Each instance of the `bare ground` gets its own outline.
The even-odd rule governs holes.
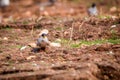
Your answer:
[[[60,9],[64,11],[63,12],[58,10],[58,12],[53,12],[54,14],[50,13],[50,11],[48,11],[49,15],[53,16],[52,17],[48,16],[38,17],[38,15],[46,15],[46,13],[38,13],[40,14],[30,13],[30,15],[26,17],[28,18],[23,17],[25,16],[25,14],[21,12],[25,10],[22,8],[20,8],[21,14],[12,15],[16,19],[15,21],[7,20],[9,22],[5,22],[6,18],[3,19],[3,23],[0,24],[0,80],[119,80],[120,76],[120,46],[119,42],[120,36],[120,19],[118,18],[115,19],[111,18],[102,19],[100,18],[89,18],[87,19],[81,18],[83,10],[83,15],[87,15],[84,11],[84,9],[80,10],[78,9],[80,8],[84,8],[85,7],[76,6],[72,4],[67,4],[75,8],[75,12],[71,13],[68,11],[66,11],[66,5],[65,5]],[[31,52],[32,48],[28,48],[22,51],[19,51],[21,47],[28,44],[32,42],[35,42],[38,37],[38,35],[42,29],[47,29],[50,31],[48,37],[50,41],[54,41],[58,39],[63,40],[68,40],[72,39],[72,42],[76,42],[82,40],[90,41],[97,40],[112,39],[116,38],[119,40],[117,44],[105,43],[93,45],[81,45],[81,47],[74,48],[69,45],[70,43],[61,42],[62,46],[62,47],[58,48],[52,47],[48,47],[48,51],[44,51],[40,50],[40,52],[35,53]],[[28,17],[32,15],[34,14],[37,16],[33,18]],[[7,11],[5,11],[6,15],[10,16]],[[46,7],[49,8],[54,9],[55,6],[51,7]],[[67,15],[72,15],[69,17],[63,17]],[[116,27],[111,27],[112,25],[116,25]],[[34,12],[33,9],[29,8],[32,9],[29,11]],[[67,10],[69,10],[70,9],[68,5]],[[73,29],[72,36],[71,34],[72,28]],[[35,10],[39,9],[38,8],[38,7],[34,9]],[[79,13],[81,13],[81,16],[79,16]],[[59,14],[62,17],[58,17]],[[18,20],[17,17],[21,17]],[[4,16],[5,14],[0,13]]]

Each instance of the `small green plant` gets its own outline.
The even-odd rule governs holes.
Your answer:
[[[116,44],[120,44],[120,39],[102,39],[90,41],[83,40],[77,41],[72,41],[74,40],[70,41],[66,39],[61,39],[60,43],[64,46],[62,47],[71,48],[79,48],[83,45],[89,46],[94,45],[98,45],[106,43]]]
[[[89,46],[94,45],[98,45],[106,43],[117,44],[119,44],[120,43],[120,39],[110,39],[106,40],[97,40],[89,41],[83,40],[75,42],[76,41],[71,41],[69,44],[69,41],[65,40],[64,40],[63,44],[66,45],[68,46],[66,47],[73,48],[79,48],[83,45]]]
[[[12,28],[8,25],[5,26],[1,29],[7,30],[11,30]]]
[[[61,31],[63,29],[60,27],[55,27],[55,30]]]
[[[118,33],[114,30],[111,30],[111,35],[112,33],[111,39],[115,39],[113,40],[118,39],[118,37],[116,33]]]
[[[10,67],[11,68],[13,69],[13,66],[12,66],[15,62],[11,60],[9,60],[5,63],[8,64]]]
[[[21,45],[14,45],[16,46],[11,46],[11,48],[18,48],[18,49],[22,47]]]
[[[111,19],[111,16],[110,16],[101,15],[97,16],[97,18],[102,19]]]
[[[107,42],[114,44],[120,44],[120,39],[109,39]]]
[[[79,43],[77,44],[71,44],[70,47],[74,48],[78,48],[82,45]]]
[[[120,22],[119,21],[115,21],[114,20],[113,25],[119,24]]]
[[[100,44],[105,43],[105,40],[100,40],[88,41],[83,40],[79,41],[73,41],[69,42],[69,40],[66,40],[62,43],[64,43],[64,45],[68,44],[68,47],[74,48],[78,48],[82,46],[80,45],[87,45],[87,46]]]
[[[23,20],[22,24],[26,25],[30,23],[28,21],[24,21]]]
[[[66,44],[70,41],[66,39],[61,39],[61,43]]]

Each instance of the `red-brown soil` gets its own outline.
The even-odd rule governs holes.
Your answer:
[[[45,10],[46,12],[39,11],[39,6],[38,4],[39,0],[38,1],[37,3],[32,1],[33,0],[29,0],[25,6],[24,1],[19,1],[19,5],[18,2],[13,0],[14,2],[11,3],[10,7],[9,7],[4,10],[1,9],[1,13],[0,13],[3,17],[2,21],[0,25],[0,80],[119,80],[120,78],[120,44],[115,44],[107,43],[95,45],[88,46],[84,45],[79,48],[71,48],[67,46],[69,44],[66,44],[62,43],[62,47],[58,48],[53,47],[49,47],[46,51],[41,50],[37,53],[31,52],[32,48],[26,48],[25,50],[21,51],[20,52],[20,47],[27,45],[30,43],[35,42],[38,37],[38,35],[42,29],[48,29],[49,31],[48,37],[50,41],[54,41],[57,39],[62,39],[69,40],[71,36],[72,40],[73,41],[85,40],[89,41],[101,39],[107,39],[116,38],[120,39],[120,19],[119,17],[115,19],[111,18],[102,19],[93,17],[93,18],[84,19],[83,15],[84,16],[87,16],[86,12],[86,8],[85,5],[77,5],[74,3],[63,1],[64,2],[59,1],[53,6],[46,7]],[[115,35],[110,31],[116,31]],[[116,27],[111,28],[112,25],[116,25]],[[73,28],[72,37],[71,34],[71,28],[72,30]]]

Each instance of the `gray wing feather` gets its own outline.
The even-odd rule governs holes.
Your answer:
[[[45,38],[41,37],[37,39],[37,45],[40,45],[41,42],[44,42],[49,43],[49,42],[48,38]]]

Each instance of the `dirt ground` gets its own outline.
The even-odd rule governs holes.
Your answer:
[[[63,0],[63,1],[58,0],[53,6],[43,6],[44,0],[40,2],[39,0],[34,1],[32,0],[19,0],[21,1],[12,0],[10,6],[0,10],[1,21],[0,26],[0,80],[119,80],[120,78],[120,26],[119,9],[113,12],[109,11],[110,7],[107,1],[103,4],[102,2],[100,3],[97,2],[100,12],[102,6],[102,11],[101,16],[97,17],[91,17],[89,18],[86,12],[89,3],[84,1],[76,2],[72,0],[70,1]],[[36,42],[39,32],[44,29],[49,29],[48,40],[55,42],[57,41],[61,43],[62,47],[50,47],[49,45],[46,51],[41,50],[36,53],[30,51],[33,49],[29,47],[22,51],[19,51],[21,47],[30,44],[28,43]],[[82,41],[88,42],[95,41],[98,40],[105,40],[107,41],[100,44],[93,44],[91,45],[83,44]],[[105,4],[108,5],[109,6],[105,6]]]

